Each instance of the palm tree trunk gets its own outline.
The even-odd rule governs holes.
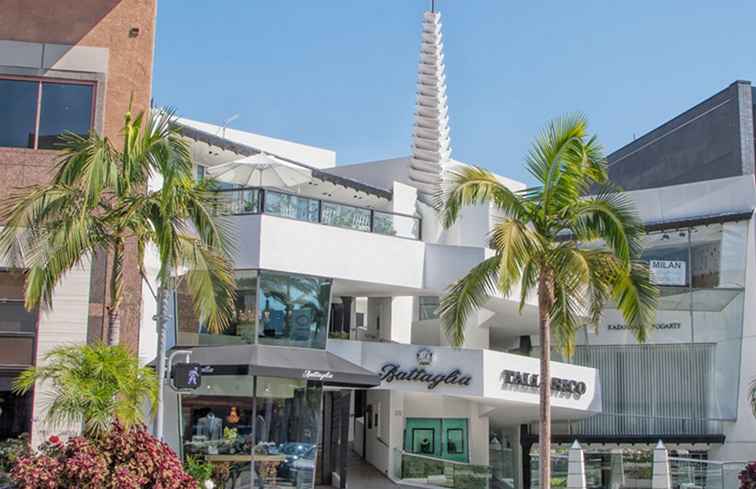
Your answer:
[[[551,477],[551,384],[550,361],[551,343],[550,312],[553,302],[553,277],[550,272],[546,271],[539,276],[538,296],[539,304],[539,329],[541,350],[540,361],[540,400],[539,407],[540,411],[539,436],[539,457],[540,489],[550,489]]]
[[[123,266],[125,246],[123,240],[117,240],[114,245],[112,269],[110,284],[110,303],[108,306],[108,344],[112,346],[118,345],[120,341],[120,317],[119,312],[123,291]]]

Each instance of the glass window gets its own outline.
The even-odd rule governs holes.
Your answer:
[[[91,129],[93,100],[93,86],[86,84],[71,84],[43,82],[40,115],[38,149],[57,149],[60,143],[59,136],[67,132],[71,132],[85,137]]]
[[[13,147],[34,148],[37,105],[39,83],[35,81],[0,79],[0,146]]]
[[[253,377],[244,375],[237,376],[204,376],[202,382],[201,395],[185,394],[181,396],[181,419],[183,423],[181,434],[185,457],[191,457],[226,466],[229,470],[227,483],[238,488],[251,489],[252,471],[251,473],[254,422]]]
[[[12,391],[12,384],[16,377],[11,374],[0,375],[0,443],[6,439],[17,437],[24,433],[28,432],[31,422],[32,416],[31,401],[33,393],[30,392],[22,396],[15,395]]]
[[[206,345],[249,344],[255,343],[255,323],[257,299],[257,271],[235,271],[237,286],[237,292],[235,313],[234,317],[226,329],[221,332],[210,332],[206,325],[201,324],[194,308],[192,298],[185,283],[181,283],[176,295],[176,306],[178,318],[178,345],[183,346]]]
[[[440,298],[437,296],[419,296],[419,320],[431,320],[439,318],[439,314]]]
[[[14,302],[0,302],[0,334],[5,333],[24,333],[33,334],[36,330],[36,321],[37,315],[36,311],[27,311],[22,301]]]
[[[689,264],[688,241],[688,229],[672,230],[650,234],[645,237],[643,259],[648,261],[653,281],[658,285],[675,286],[680,286],[684,287],[688,285]]]
[[[415,217],[399,215],[375,211],[374,216],[373,231],[377,233],[407,238],[418,239],[419,220]]]
[[[457,428],[453,429],[447,429],[446,433],[447,449],[448,454],[465,454],[464,443],[464,430]]]
[[[435,447],[434,443],[435,439],[435,430],[430,428],[412,428],[412,453],[431,455],[435,454]]]
[[[324,349],[328,330],[328,317],[331,288],[331,281],[327,279],[262,271],[260,275],[260,289],[257,338],[260,344],[317,348]]]
[[[299,380],[263,377],[256,378],[255,442],[254,449],[255,471],[258,482],[255,486],[262,489],[281,487],[309,488],[313,486],[318,442],[320,436],[322,391],[320,385]]]

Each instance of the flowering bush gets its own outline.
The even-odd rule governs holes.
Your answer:
[[[141,424],[127,429],[115,423],[111,429],[98,438],[75,437],[64,443],[55,436],[40,446],[38,452],[18,459],[11,472],[11,477],[19,489],[150,489],[197,489],[197,482],[183,470],[181,462],[168,445],[156,439]]]
[[[742,489],[756,489],[756,462],[752,462],[746,466],[744,470],[740,473],[739,478],[741,484],[740,487]]]

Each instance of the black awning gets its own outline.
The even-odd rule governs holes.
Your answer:
[[[378,375],[325,350],[259,345],[229,345],[225,346],[177,347],[172,350],[191,350],[190,362],[202,365],[204,375],[239,373],[246,371],[249,375],[253,375],[299,379],[322,382],[327,385],[332,385],[348,387],[368,388],[377,386],[381,383]]]

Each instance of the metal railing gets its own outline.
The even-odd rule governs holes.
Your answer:
[[[745,468],[749,462],[742,462],[732,461],[724,462],[675,457],[669,457],[671,481],[673,489],[736,489],[740,487],[738,476]]]
[[[487,465],[477,465],[410,453],[403,450],[394,449],[395,473],[398,479],[418,485],[424,485],[434,488],[440,487],[458,489],[491,489],[492,469]]]
[[[219,189],[216,214],[226,215],[265,214],[349,229],[417,240],[421,239],[421,219],[414,216],[382,211],[273,190],[261,188]]]

